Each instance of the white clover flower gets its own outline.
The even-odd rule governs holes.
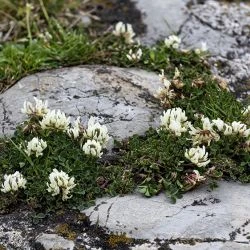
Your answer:
[[[98,141],[104,148],[107,143],[109,139],[110,138],[108,134],[108,130],[106,126],[104,125],[100,125],[100,124],[95,117],[90,117],[89,121],[88,122],[88,126],[86,130],[85,130],[83,134],[84,138],[88,139],[92,139]]]
[[[227,124],[225,124],[224,136],[225,135],[232,135],[233,131],[233,130],[232,126],[231,126]]]
[[[77,139],[79,137],[81,129],[81,126],[80,117],[76,117],[78,118],[74,121],[74,125],[73,127],[68,129],[67,132],[67,133],[69,136],[75,138],[73,139]]]
[[[222,131],[224,129],[225,125],[224,121],[219,118],[217,119],[212,120],[212,124],[215,126],[217,126],[215,127],[219,130],[217,131]]]
[[[185,112],[180,108],[174,108],[172,109],[168,109],[168,110],[163,112],[163,116],[160,117],[161,121],[161,127],[172,132],[177,136],[181,136],[181,133],[186,132],[188,127],[189,121],[188,123],[187,118]]]
[[[128,60],[133,61],[138,61],[140,60],[142,56],[142,51],[140,47],[134,54],[131,48],[126,56],[128,59]]]
[[[43,101],[34,97],[35,103],[34,107],[33,104],[27,101],[25,101],[22,110],[21,108],[21,112],[30,116],[31,115],[35,115],[41,117],[42,117],[49,112],[49,109],[47,108],[48,104],[48,102],[46,101],[43,102]]]
[[[193,145],[197,145],[205,143],[206,144],[209,146],[212,140],[218,141],[220,138],[220,137],[213,129],[213,123],[207,118],[204,117],[200,119],[203,121],[202,129],[200,128],[196,128],[191,124],[189,124],[189,133],[192,137]]]
[[[116,36],[120,36],[124,37],[126,43],[129,44],[133,43],[134,42],[133,37],[134,39],[135,34],[134,32],[131,24],[125,24],[122,22],[118,22],[115,26],[115,31],[114,29],[113,34]]]
[[[231,127],[232,125],[232,129],[234,134],[238,134],[243,135],[243,133],[247,130],[247,126],[244,124],[243,123],[234,121],[233,123],[232,121]]]
[[[247,107],[243,109],[242,114],[245,116],[250,115],[250,105],[247,106]]]
[[[94,156],[99,158],[101,157],[103,153],[101,152],[102,148],[101,143],[95,140],[90,140],[88,139],[86,143],[82,146],[82,148],[85,154]]]
[[[195,53],[198,55],[200,55],[202,53],[207,52],[208,49],[207,46],[206,42],[201,42],[201,48],[199,48],[195,49]]]
[[[36,137],[35,137],[30,141],[29,141],[27,145],[27,149],[24,150],[25,153],[29,156],[33,154],[35,154],[37,158],[38,157],[43,155],[43,150],[47,147],[47,143],[41,139],[40,139]]]
[[[4,194],[5,193],[13,191],[17,191],[20,187],[21,188],[25,189],[27,181],[26,180],[20,172],[16,171],[14,174],[6,175],[4,175],[4,184],[3,182],[1,190]]]
[[[62,200],[64,201],[71,198],[73,196],[69,196],[69,195],[71,191],[76,185],[74,182],[75,181],[74,177],[72,177],[70,178],[65,172],[61,171],[59,172],[56,168],[55,170],[54,168],[52,173],[50,173],[49,178],[50,183],[47,183],[48,188],[47,189],[48,192],[53,194],[51,195],[54,196],[61,194],[60,193],[62,194]]]
[[[179,36],[172,35],[170,36],[167,38],[166,38],[164,42],[165,42],[166,47],[171,48],[171,47],[175,49],[178,49],[181,42],[181,38],[177,37]]]
[[[201,149],[201,147],[197,146],[196,148],[192,148],[188,150],[186,149],[185,153],[185,157],[191,161],[194,164],[199,167],[204,167],[209,164],[210,160],[206,159],[208,158],[208,153],[207,153],[204,145]]]
[[[52,110],[47,113],[40,122],[41,127],[43,130],[48,129],[55,129],[65,131],[69,128],[69,122],[70,124],[69,118],[66,117],[65,113],[64,113],[59,110]]]

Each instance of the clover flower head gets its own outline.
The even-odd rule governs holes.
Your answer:
[[[74,177],[69,178],[68,174],[62,171],[59,172],[57,169],[53,169],[53,171],[49,176],[49,183],[47,183],[47,190],[50,194],[51,192],[53,197],[54,196],[61,194],[60,193],[62,194],[62,200],[64,201],[71,198],[72,196],[73,195],[69,196],[69,195],[71,191],[76,185],[74,182],[75,181]]]
[[[38,157],[43,155],[43,150],[47,147],[47,143],[41,139],[40,139],[36,137],[35,137],[30,141],[28,142],[27,147],[24,151],[29,157],[30,155],[35,154],[37,158]]]
[[[82,146],[82,148],[85,154],[100,158],[101,157],[103,153],[101,152],[102,148],[102,147],[99,141],[94,140],[90,140],[88,139],[86,143]]]
[[[223,130],[225,126],[225,125],[224,121],[219,118],[212,120],[213,127],[214,125],[216,127],[218,131],[223,131]]]
[[[127,57],[129,61],[135,61],[135,62],[140,60],[142,56],[142,51],[140,47],[136,52],[133,53],[132,49],[130,49],[128,54],[125,56]]]
[[[88,125],[83,134],[84,138],[89,139],[91,139],[97,141],[104,147],[107,143],[109,139],[108,130],[106,126],[99,123],[95,117],[90,117],[89,122],[88,120]]]
[[[164,42],[165,42],[166,47],[171,48],[171,47],[175,49],[178,49],[181,42],[181,38],[177,37],[179,36],[172,35],[170,36],[167,38],[166,38]]]
[[[232,121],[231,127],[232,125],[233,134],[238,134],[243,135],[247,129],[247,128],[246,124],[239,122],[234,121],[233,123]]]
[[[48,106],[48,102],[47,101],[43,101],[34,97],[35,103],[35,105],[34,106],[31,102],[25,101],[22,110],[21,108],[21,112],[28,115],[29,116],[34,115],[40,117],[42,117],[49,112]]]
[[[179,136],[181,136],[182,133],[187,131],[188,126],[189,122],[188,123],[187,118],[185,112],[180,108],[174,108],[172,109],[168,109],[168,110],[163,112],[163,116],[160,117],[161,121],[161,127],[164,129],[171,131],[174,135]]]
[[[79,137],[81,130],[81,124],[80,117],[76,117],[78,118],[74,121],[74,126],[70,128],[67,130],[67,134],[74,139],[77,139]]]
[[[199,167],[204,167],[209,164],[210,160],[208,160],[208,152],[207,154],[206,149],[204,145],[201,149],[201,147],[197,146],[196,148],[192,148],[188,150],[186,149],[185,153],[185,157],[189,160],[194,164]]]
[[[118,22],[115,26],[115,31],[114,29],[113,34],[116,36],[120,36],[124,37],[126,43],[129,44],[133,43],[134,42],[133,37],[134,39],[135,34],[134,32],[131,24],[125,24],[122,22]]]
[[[26,180],[20,172],[16,171],[14,174],[6,175],[4,175],[4,183],[2,185],[1,191],[4,193],[16,191],[20,188],[21,188],[25,189],[27,181]]]
[[[48,129],[53,129],[65,131],[69,128],[69,122],[70,124],[69,118],[66,117],[65,113],[59,110],[52,110],[47,113],[40,122],[41,127],[43,130]]]
[[[189,133],[192,137],[193,145],[206,144],[209,146],[212,140],[217,141],[221,138],[220,137],[219,134],[216,133],[213,128],[213,123],[206,117],[202,117],[201,119],[203,123],[202,125],[202,129],[200,128],[196,128],[191,124],[189,124]]]

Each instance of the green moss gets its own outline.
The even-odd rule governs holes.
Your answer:
[[[61,236],[62,236],[70,240],[75,240],[77,236],[77,233],[72,230],[71,230],[69,225],[65,223],[61,224],[57,226],[56,225],[55,232]]]
[[[107,242],[110,247],[115,248],[119,247],[119,245],[129,244],[133,242],[133,239],[131,238],[129,238],[125,235],[127,234],[113,234],[109,235]]]

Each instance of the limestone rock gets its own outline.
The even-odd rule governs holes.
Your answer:
[[[161,239],[193,239],[198,242],[200,241],[205,242],[213,241],[218,242],[228,241],[239,242],[249,244],[250,229],[249,210],[250,203],[246,197],[249,197],[250,193],[249,185],[244,185],[236,183],[220,182],[219,187],[215,190],[208,192],[206,187],[204,186],[192,192],[186,193],[182,199],[178,200],[176,204],[171,204],[164,194],[150,198],[146,198],[136,194],[122,197],[108,198],[103,198],[98,200],[96,206],[90,208],[84,211],[89,216],[92,223],[99,223],[99,225],[107,227],[108,230],[115,232],[125,233],[132,237],[152,240],[156,238]]]
[[[137,6],[144,14],[144,21],[147,25],[147,33],[141,38],[144,43],[148,44],[152,44],[158,40],[163,39],[171,34],[176,34],[182,38],[182,46],[185,48],[200,48],[202,42],[206,42],[211,53],[211,58],[210,63],[215,74],[217,74],[227,79],[231,85],[231,89],[235,91],[238,97],[245,98],[250,94],[250,59],[250,5],[246,3],[226,3],[226,1],[219,1],[211,0],[197,1],[195,0],[191,1],[179,0],[175,1],[169,0],[136,0]]]
[[[20,112],[25,100],[33,101],[34,96],[44,100],[48,100],[50,109],[60,109],[66,113],[66,115],[74,117],[81,116],[85,123],[90,115],[98,117],[101,123],[106,124],[113,137],[118,139],[122,139],[137,133],[142,134],[151,126],[156,126],[161,112],[157,102],[153,96],[161,84],[156,74],[147,72],[142,70],[128,69],[123,69],[115,67],[95,66],[79,66],[77,67],[58,69],[35,74],[24,78],[11,88],[4,93],[0,95],[0,135],[7,135],[13,133],[17,124],[21,122],[25,119],[25,115]]]
[[[55,234],[46,234],[42,233],[42,234],[38,236],[36,240],[36,244],[39,243],[44,247],[44,250],[73,250],[74,248],[74,242],[70,240],[67,240],[62,237]]]

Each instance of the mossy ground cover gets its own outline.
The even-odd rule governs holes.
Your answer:
[[[39,119],[33,117],[24,124],[17,128],[15,135],[11,138],[2,138],[0,142],[0,176],[2,181],[4,175],[20,171],[27,179],[27,185],[25,190],[0,195],[1,205],[0,210],[4,211],[20,202],[25,203],[32,209],[49,211],[63,206],[80,209],[93,203],[96,198],[105,195],[114,195],[132,192],[136,188],[148,197],[163,191],[174,201],[188,191],[206,180],[214,187],[214,180],[221,178],[237,180],[244,182],[250,182],[249,163],[249,139],[241,135],[239,131],[228,136],[221,130],[215,131],[207,129],[201,129],[204,137],[211,136],[211,142],[201,143],[200,145],[206,146],[210,161],[208,165],[199,167],[185,157],[185,152],[194,146],[190,133],[188,129],[179,136],[163,126],[157,130],[150,129],[143,137],[136,135],[124,142],[117,142],[111,157],[116,160],[106,158],[105,151],[101,159],[84,154],[78,140],[71,139],[65,132],[59,131],[44,132],[39,125]],[[26,23],[23,41],[5,42],[0,49],[0,86],[2,93],[24,75],[47,69],[80,64],[102,64],[126,67],[135,67],[159,73],[164,69],[165,75],[161,77],[171,80],[172,96],[162,95],[158,103],[168,109],[179,108],[185,112],[188,121],[195,127],[202,128],[202,116],[211,121],[220,118],[227,126],[236,120],[249,127],[249,113],[243,115],[244,105],[236,100],[234,96],[226,90],[225,84],[219,79],[214,78],[206,61],[206,54],[176,49],[168,46],[164,42],[160,42],[151,47],[144,46],[137,43],[126,43],[125,37],[117,37],[111,32],[107,32],[97,37],[79,30],[66,29],[58,20],[50,17],[45,5],[40,1],[38,14],[46,16],[43,26],[49,35],[41,37],[35,37],[30,25],[29,15],[27,7],[23,6]],[[77,184],[72,191],[72,197],[66,201],[62,201],[58,196],[51,196],[47,189],[48,176],[55,167],[74,177]],[[41,157],[37,158],[28,157],[19,145],[31,140],[35,136],[47,141],[48,146]],[[141,49],[142,55],[134,60],[130,60],[127,56],[131,50],[135,52]],[[197,169],[203,179],[193,175]],[[176,67],[180,73],[176,76]]]

